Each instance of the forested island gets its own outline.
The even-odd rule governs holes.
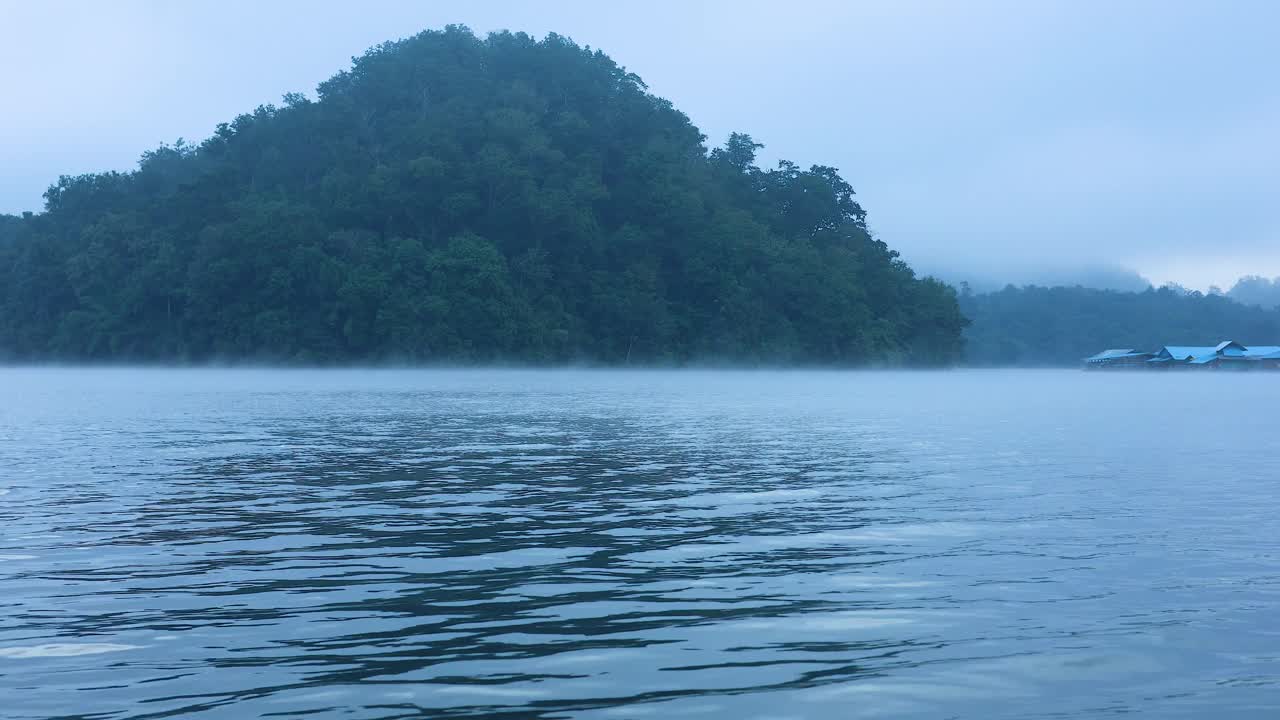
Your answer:
[[[850,185],[831,166],[758,168],[755,142],[745,133],[710,151],[688,118],[601,52],[553,34],[541,40],[507,31],[480,38],[463,27],[452,27],[377,46],[319,87],[315,101],[297,93],[233,119],[200,144],[176,143],[145,153],[135,171],[62,177],[47,192],[44,212],[0,218],[0,355],[11,361],[175,362],[258,361],[319,364],[369,362],[685,363],[718,362],[931,366],[960,360],[964,322],[952,287],[920,276],[871,232]]]

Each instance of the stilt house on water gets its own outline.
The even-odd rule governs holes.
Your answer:
[[[1165,346],[1154,352],[1143,352],[1133,349],[1108,349],[1084,360],[1084,367],[1088,370],[1115,369],[1141,369],[1156,370],[1179,369],[1226,369],[1233,370],[1280,369],[1280,346],[1247,346],[1234,341],[1224,341],[1215,346]]]
[[[1101,352],[1084,360],[1086,369],[1119,368],[1141,368],[1146,366],[1147,361],[1153,357],[1152,353],[1141,352],[1134,349],[1109,349]]]

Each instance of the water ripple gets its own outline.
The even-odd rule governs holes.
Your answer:
[[[0,376],[0,528],[0,689],[14,718],[296,717],[743,717],[1090,717],[1143,711],[1155,717],[1273,717],[1280,683],[1280,576],[1274,458],[1280,456],[1266,413],[1280,391],[1254,378],[1178,378],[1101,378],[1074,373],[891,373],[353,372],[4,370]],[[1182,423],[1209,405],[1236,408],[1219,422]]]

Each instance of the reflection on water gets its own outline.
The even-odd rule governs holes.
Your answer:
[[[1154,717],[1275,717],[1280,704],[1280,576],[1275,433],[1269,419],[1280,389],[1257,377],[1099,377],[1067,372],[907,373],[343,372],[6,370],[0,381],[0,691],[8,717],[564,717],[1086,717],[1143,711]]]

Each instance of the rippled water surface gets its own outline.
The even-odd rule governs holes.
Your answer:
[[[496,717],[501,718],[1069,718],[1135,714],[1156,718],[1280,718],[1280,380],[1270,375],[1090,374],[1068,371],[893,373],[792,372],[0,370],[0,716],[8,718]]]

